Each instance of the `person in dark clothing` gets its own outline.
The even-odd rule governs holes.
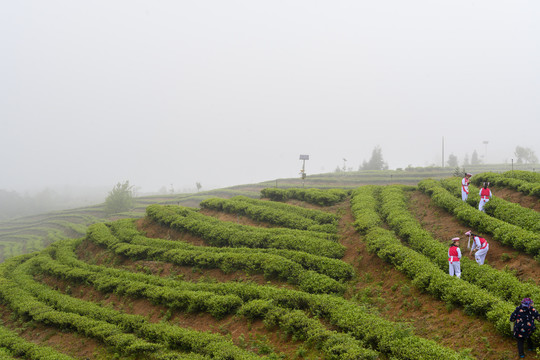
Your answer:
[[[521,358],[525,357],[524,350],[524,343],[527,342],[528,348],[532,350],[533,345],[530,337],[532,333],[536,328],[533,320],[540,320],[540,315],[533,305],[533,301],[529,298],[524,298],[521,303],[510,316],[510,322],[515,322],[513,328],[513,334],[517,341],[518,353]]]

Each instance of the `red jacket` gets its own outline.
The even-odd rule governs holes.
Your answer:
[[[451,246],[450,247],[448,253],[449,258],[448,261],[453,262],[459,262],[460,260],[458,251],[458,247],[454,245],[453,245]]]

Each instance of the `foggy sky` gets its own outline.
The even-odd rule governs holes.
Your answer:
[[[125,180],[149,193],[164,186],[182,190],[201,182],[204,189],[297,176],[302,165],[299,154],[311,155],[305,166],[308,174],[330,172],[344,163],[356,170],[378,145],[390,168],[441,164],[442,140],[444,136],[446,160],[452,152],[460,162],[475,151],[488,163],[510,163],[517,145],[531,148],[540,158],[540,2],[489,0],[445,1],[421,0],[293,1],[119,1],[16,1],[3,1],[0,7],[0,189],[21,190],[55,185],[110,186]]]

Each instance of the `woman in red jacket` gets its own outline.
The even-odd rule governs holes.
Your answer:
[[[489,184],[485,182],[482,189],[480,189],[479,196],[480,194],[479,210],[485,212],[484,207],[487,202],[491,199],[492,195],[492,191],[488,188]]]
[[[448,251],[449,271],[449,276],[455,276],[460,278],[461,274],[460,263],[460,259],[462,255],[459,247],[459,243],[460,237],[452,238],[452,243]]]
[[[473,175],[469,173],[466,173],[464,177],[463,179],[462,177],[461,185],[462,201],[466,201],[468,197],[469,191],[470,177]]]
[[[486,239],[474,234],[470,230],[464,234],[473,238],[473,242],[472,247],[470,251],[470,255],[475,252],[474,256],[476,261],[479,265],[483,265],[485,261],[486,256],[489,249],[489,245]]]

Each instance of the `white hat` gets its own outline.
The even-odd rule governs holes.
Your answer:
[[[465,235],[471,236],[472,235],[471,230],[470,230],[466,232]]]
[[[454,237],[456,238],[452,238],[452,242],[460,240],[460,238],[458,237]]]

